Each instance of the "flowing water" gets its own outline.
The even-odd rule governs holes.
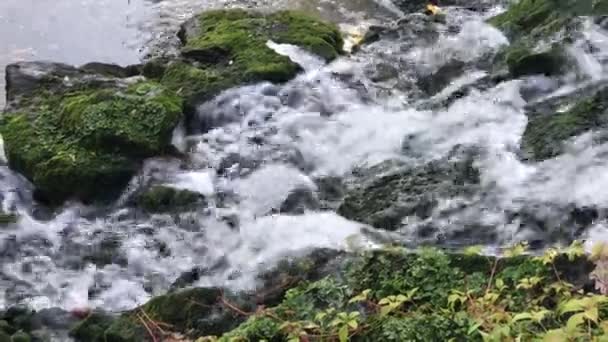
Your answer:
[[[399,167],[420,165],[449,155],[455,148],[474,146],[482,152],[475,155],[475,165],[480,169],[481,189],[475,196],[444,199],[425,222],[413,221],[394,235],[403,241],[420,242],[419,230],[430,221],[439,228],[435,235],[457,243],[482,242],[496,244],[522,239],[549,240],[557,232],[539,229],[508,217],[507,212],[528,212],[535,217],[559,221],[563,208],[608,207],[608,195],[598,191],[608,184],[608,144],[595,144],[590,133],[573,139],[566,154],[540,163],[522,163],[517,151],[527,120],[524,110],[529,101],[520,90],[540,89],[544,99],[608,79],[608,33],[589,21],[584,36],[569,49],[583,75],[564,75],[559,81],[536,77],[505,82],[485,90],[473,90],[444,109],[434,110],[431,104],[448,97],[459,85],[476,82],[487,74],[482,68],[468,72],[431,98],[422,97],[409,86],[416,78],[433,72],[454,60],[469,62],[491,54],[510,42],[497,30],[483,22],[499,8],[483,13],[457,8],[449,9],[446,24],[432,24],[438,39],[384,39],[327,65],[295,47],[268,42],[270,47],[300,63],[306,71],[286,85],[258,84],[229,90],[197,109],[202,120],[211,130],[175,130],[174,144],[189,155],[186,167],[177,160],[157,159],[148,160],[141,174],[133,179],[132,189],[151,180],[204,193],[209,204],[188,214],[138,216],[127,205],[129,191],[109,210],[102,211],[73,203],[56,213],[45,212],[31,202],[31,185],[2,166],[0,186],[4,208],[17,210],[21,215],[18,224],[0,232],[0,307],[24,302],[36,308],[60,307],[66,309],[98,307],[114,311],[129,309],[168,289],[181,274],[199,266],[209,270],[196,285],[218,285],[242,288],[253,286],[255,275],[286,256],[296,256],[318,247],[339,249],[365,248],[374,244],[368,233],[372,228],[337,215],[331,201],[298,214],[276,214],[276,210],[294,193],[319,193],[319,179],[341,178],[348,185],[359,180],[355,171],[392,162]],[[131,63],[142,55],[135,48],[174,29],[194,7],[188,2],[159,3],[102,1],[53,7],[57,19],[36,20],[37,16],[23,1],[2,2],[1,38],[20,43],[15,47],[33,46],[36,58],[48,57],[74,63],[96,60]],[[305,8],[346,24],[380,21],[399,15],[390,5],[365,2],[280,2],[280,6]],[[24,19],[42,26],[21,28],[22,38],[5,34],[8,20]],[[582,233],[582,237],[601,238],[605,230],[601,219]],[[78,32],[66,12],[76,17],[97,18]],[[394,67],[381,82],[372,70],[379,70],[383,64]],[[425,20],[423,16],[409,15],[408,26]],[[419,38],[424,34],[424,27],[413,26]],[[7,8],[16,14],[4,16]]]

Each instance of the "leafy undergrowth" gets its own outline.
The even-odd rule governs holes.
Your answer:
[[[522,244],[509,248],[498,258],[479,255],[481,249],[473,247],[460,254],[450,254],[434,249],[424,249],[414,252],[393,248],[369,252],[352,260],[344,273],[301,285],[288,291],[283,301],[273,308],[260,308],[254,312],[246,312],[234,307],[235,312],[249,317],[239,327],[219,337],[212,336],[200,337],[196,342],[215,341],[425,341],[608,341],[608,248],[605,244],[597,244],[590,256],[585,255],[582,243],[576,242],[565,250],[549,249],[541,256],[524,255],[526,246]]]

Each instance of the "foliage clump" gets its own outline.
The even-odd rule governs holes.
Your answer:
[[[451,254],[428,248],[414,253],[397,247],[367,253],[352,261],[346,273],[309,283],[304,283],[288,292],[283,302],[272,308],[264,308],[248,314],[248,320],[235,329],[219,337],[201,337],[198,341],[380,341],[514,341],[518,340],[575,341],[602,341],[608,331],[608,297],[589,288],[589,274],[583,279],[572,274],[582,269],[588,269],[593,262],[608,257],[608,253],[596,252],[600,257],[590,260],[585,257],[581,243],[577,242],[565,250],[549,249],[544,255],[536,257],[524,254],[526,244],[519,244],[505,250],[501,257],[487,257],[478,254],[479,248],[469,248],[466,252]]]

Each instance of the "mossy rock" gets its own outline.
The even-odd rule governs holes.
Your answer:
[[[591,130],[605,129],[608,125],[608,86],[603,89],[598,91],[593,94],[581,95],[582,99],[572,105],[568,110],[557,112],[553,109],[546,113],[543,109],[537,111],[533,110],[528,114],[528,124],[522,138],[522,150],[528,154],[530,159],[539,161],[555,157],[563,152],[564,142],[573,137],[584,133]],[[569,100],[576,101],[576,98]]]
[[[513,41],[524,37],[537,39],[542,37],[546,37],[561,30],[574,16],[564,11],[560,11],[561,5],[557,0],[522,0],[511,5],[508,10],[490,19],[489,23],[502,30]]]
[[[18,217],[16,214],[12,213],[4,213],[0,211],[0,227],[4,227],[14,223],[17,222],[18,218]]]
[[[11,168],[25,175],[35,185],[37,198],[54,205],[59,204],[68,199],[74,198],[87,202],[102,201],[112,199],[121,191],[137,170],[142,159],[169,151],[172,132],[182,116],[181,99],[155,82],[141,82],[122,88],[113,87],[68,89],[57,93],[57,87],[51,92],[39,91],[34,100],[16,111],[5,113],[0,128],[5,144],[5,151]]]
[[[340,33],[336,26],[301,13],[290,11],[283,11],[267,14],[239,9],[207,11],[195,16],[182,25],[179,35],[183,45],[181,52],[184,59],[170,61],[152,60],[143,67],[143,73],[154,78],[186,99],[186,113],[192,112],[196,106],[212,98],[222,91],[236,86],[263,81],[280,83],[293,79],[302,68],[286,56],[282,56],[267,46],[268,40],[296,45],[313,53],[328,61],[332,60],[342,53],[343,41]]]
[[[26,333],[22,332],[19,332],[11,336],[11,341],[14,342],[28,342],[32,341],[31,337]]]
[[[547,76],[554,76],[563,73],[568,65],[569,59],[565,50],[558,45],[548,50],[540,52],[533,51],[524,47],[509,47],[506,56],[506,64],[511,75],[516,78],[524,76],[541,74]]]
[[[220,299],[222,296],[236,305],[248,311],[252,307],[246,307],[235,298],[219,289],[213,288],[199,288],[176,292],[154,298],[144,305],[115,319],[111,319],[102,315],[92,315],[73,329],[70,334],[78,341],[131,342],[146,341],[150,339],[149,333],[143,324],[141,316],[145,320],[147,315],[152,320],[172,325],[172,331],[181,332],[192,336],[215,335],[228,331],[237,326],[244,318],[221,303]]]
[[[204,12],[183,25],[180,35],[184,43],[182,52],[185,56],[194,58],[204,63],[215,64],[233,61],[232,68],[244,72],[245,77],[265,76],[292,72],[294,67],[287,58],[278,54],[266,46],[267,41],[271,40],[277,43],[285,43],[299,46],[329,61],[337,57],[341,52],[343,43],[340,32],[334,25],[328,24],[304,14],[291,11],[283,11],[267,14],[237,9]]]
[[[478,171],[471,166],[470,161],[451,162],[442,160],[425,165],[388,174],[364,183],[359,187],[347,192],[343,202],[338,209],[338,213],[346,218],[369,224],[377,228],[389,230],[396,230],[402,226],[402,220],[408,216],[416,216],[423,219],[429,217],[439,198],[460,196],[473,194],[479,181]]]
[[[152,213],[172,212],[185,211],[193,209],[199,204],[204,201],[204,197],[199,193],[187,190],[182,190],[164,186],[155,186],[140,195],[137,201],[139,206],[146,211]]]

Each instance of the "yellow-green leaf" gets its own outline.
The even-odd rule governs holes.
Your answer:
[[[533,320],[534,316],[530,313],[524,312],[525,313],[520,313],[514,316],[512,320],[514,322],[525,320]]]
[[[573,315],[568,319],[567,324],[566,326],[568,331],[576,331],[579,325],[583,324],[584,322],[584,313],[578,313]]]
[[[339,338],[340,342],[348,342],[348,326],[345,325],[341,327],[339,331]]]
[[[470,246],[464,249],[464,254],[468,256],[480,255],[483,249],[483,246],[479,245],[474,245],[476,246]]]

